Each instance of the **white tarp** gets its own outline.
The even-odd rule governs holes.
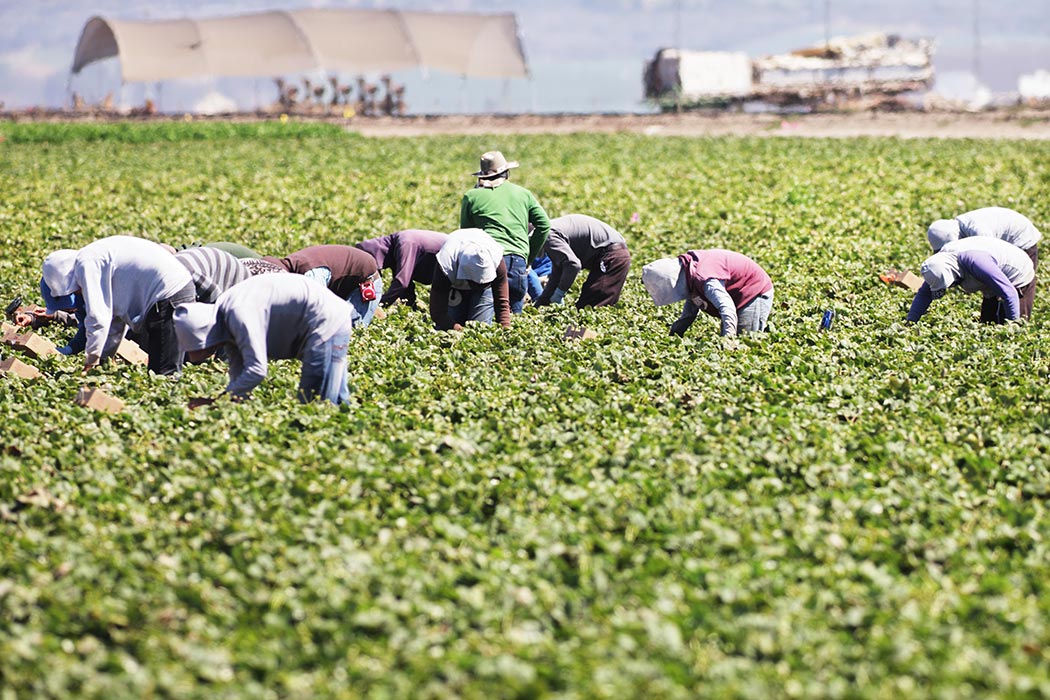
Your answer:
[[[279,76],[316,70],[353,73],[389,72],[413,67],[481,77],[510,78],[527,77],[528,72],[515,14],[489,14],[408,12],[389,10],[341,9],[307,9],[265,12],[218,18],[151,21],[126,21],[94,17],[86,23],[76,48],[72,68],[74,74],[93,62],[119,55],[124,82],[153,81],[204,76],[231,77]]]

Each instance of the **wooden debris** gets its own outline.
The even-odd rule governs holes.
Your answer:
[[[34,379],[40,377],[41,373],[36,368],[21,361],[14,357],[10,357],[0,363],[0,373],[9,374],[28,379]]]
[[[141,365],[148,365],[149,355],[136,343],[128,338],[123,338],[116,351],[116,355],[130,364]]]
[[[907,289],[913,292],[917,292],[924,282],[922,278],[909,271],[889,270],[885,273],[879,275],[880,279],[885,283]]]
[[[96,388],[82,387],[79,391],[75,399],[75,403],[80,406],[113,414],[120,413],[124,407],[124,402]]]
[[[575,339],[588,340],[597,338],[597,333],[593,330],[581,327],[577,328],[570,325],[566,329],[564,336],[567,339]]]

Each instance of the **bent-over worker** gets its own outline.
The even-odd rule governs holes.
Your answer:
[[[149,357],[148,368],[157,374],[168,375],[176,373],[182,364],[171,319],[174,309],[181,304],[194,301],[195,291],[190,274],[176,259],[157,243],[131,236],[112,236],[94,242],[78,250],[58,250],[48,255],[43,264],[43,277],[52,297],[62,297],[76,292],[82,298],[85,311],[85,371],[97,366],[102,359],[115,353],[128,327],[136,333]]]
[[[237,285],[221,295],[215,304],[190,303],[176,309],[174,321],[179,344],[191,362],[202,362],[222,347],[229,364],[229,382],[224,392],[239,400],[246,398],[267,376],[269,359],[301,359],[302,369],[298,393],[301,401],[309,401],[319,396],[335,404],[349,401],[346,356],[352,325],[343,300],[317,283],[298,275],[259,275]],[[209,404],[214,399],[195,399],[190,406]]]
[[[280,265],[290,272],[299,274],[321,283],[350,305],[353,326],[364,328],[370,323],[379,304],[379,299],[382,294],[382,283],[375,258],[362,250],[349,245],[317,245],[302,249],[280,259],[268,257],[262,259]]]
[[[481,229],[461,229],[451,234],[436,256],[436,264],[430,297],[430,314],[438,330],[459,330],[469,321],[491,323],[493,318],[504,327],[509,327],[511,317],[506,265],[501,246]]]
[[[607,223],[593,217],[576,214],[551,219],[551,230],[544,248],[552,263],[552,270],[542,294],[534,303],[537,307],[551,303],[560,304],[582,269],[586,268],[589,272],[576,303],[577,308],[613,305],[618,302],[630,268],[631,257],[623,236]]]
[[[683,312],[670,328],[671,334],[684,335],[701,310],[720,321],[720,335],[729,336],[750,332],[765,331],[772,307],[773,285],[769,276],[755,261],[740,253],[723,249],[700,249],[689,251],[675,258],[659,259],[643,267],[642,280],[657,307],[684,300]]]
[[[1034,284],[1035,274],[1031,259],[1019,248],[1000,239],[981,236],[960,239],[947,244],[923,263],[921,270],[924,282],[916,293],[906,318],[907,322],[917,322],[925,314],[933,300],[942,297],[949,288],[956,287],[967,293],[981,292],[983,297],[980,315],[981,323],[996,323],[1031,318],[1033,293],[1029,293]]]
[[[392,282],[380,300],[381,306],[388,306],[403,298],[407,304],[414,307],[417,303],[414,283],[431,284],[436,262],[436,254],[448,238],[447,234],[427,230],[407,229],[389,235],[366,240],[356,244],[356,247],[372,255],[375,259],[379,269],[392,269]]]

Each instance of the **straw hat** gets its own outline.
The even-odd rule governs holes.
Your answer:
[[[480,167],[479,171],[472,173],[473,176],[483,178],[495,177],[501,175],[511,169],[519,167],[519,163],[515,161],[508,162],[501,152],[497,151],[483,153],[480,160]]]

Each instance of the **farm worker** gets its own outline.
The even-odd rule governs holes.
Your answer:
[[[174,322],[179,345],[192,363],[202,362],[222,348],[229,364],[230,380],[224,392],[238,400],[244,399],[267,377],[267,359],[301,359],[302,369],[298,394],[301,401],[310,401],[319,396],[333,403],[346,403],[349,399],[346,358],[352,323],[343,300],[319,284],[302,276],[274,274],[252,277],[221,294],[215,304],[192,303],[181,306],[175,312]],[[191,407],[212,403],[213,399],[199,398],[191,401]]]
[[[551,257],[553,268],[547,284],[535,305],[542,306],[551,303],[560,304],[583,267],[589,271],[576,304],[577,308],[613,305],[618,302],[630,268],[631,257],[623,236],[607,223],[586,215],[572,214],[551,220],[551,231],[543,250]]]
[[[451,234],[436,256],[436,264],[430,297],[430,314],[438,330],[461,330],[467,321],[491,323],[493,318],[504,327],[509,327],[511,317],[506,264],[501,246],[481,229],[461,229]]]
[[[247,267],[236,257],[218,248],[200,247],[190,248],[176,252],[175,257],[189,272],[195,287],[196,301],[206,303],[214,303],[220,294],[235,285],[246,280],[251,276]]]
[[[980,236],[960,239],[945,245],[938,252],[926,259],[921,268],[924,283],[916,293],[906,318],[907,322],[917,322],[926,312],[933,299],[941,298],[950,287],[957,286],[967,293],[981,292],[984,298],[981,308],[980,322],[989,323],[1031,318],[1031,297],[1028,287],[1034,287],[1035,273],[1031,259],[1019,248],[1000,239]]]
[[[770,277],[758,264],[744,254],[722,249],[689,250],[676,258],[664,258],[645,265],[642,272],[642,281],[657,307],[681,301],[685,302],[681,316],[669,327],[672,334],[683,335],[701,310],[721,321],[720,335],[727,336],[766,330],[768,318],[772,309],[773,287]]]
[[[391,284],[380,300],[381,306],[388,306],[401,299],[411,306],[416,306],[415,282],[429,286],[433,278],[437,253],[448,238],[447,234],[425,230],[408,229],[384,236],[366,240],[356,244],[356,247],[372,255],[380,269],[390,269],[393,273]]]
[[[180,250],[203,247],[221,250],[230,254],[239,259],[259,259],[264,256],[247,247],[237,243],[229,242],[219,241],[203,244],[196,242],[181,246]]]
[[[934,252],[939,252],[945,244],[961,239],[978,236],[997,238],[1018,247],[1026,253],[1032,262],[1033,269],[1037,269],[1038,257],[1038,244],[1041,239],[1041,233],[1027,217],[1011,209],[1000,207],[987,207],[965,213],[953,219],[934,221],[927,230],[927,238]],[[1033,304],[1036,285],[1034,279],[1032,284],[1026,287],[1026,297],[1021,304],[1030,311]],[[991,306],[999,306],[996,297],[985,300]]]
[[[172,319],[173,310],[181,304],[194,301],[195,291],[190,274],[173,256],[166,253],[157,243],[129,236],[112,236],[94,242],[78,250],[59,250],[48,255],[43,264],[43,276],[50,293],[57,297],[75,293],[82,297],[85,309],[86,352],[84,370],[88,371],[115,352],[128,327],[137,334],[149,357],[148,368],[157,374],[168,375],[176,373],[181,365]]]
[[[511,312],[522,313],[527,287],[527,262],[537,256],[549,234],[550,222],[544,210],[530,191],[509,181],[509,170],[518,167],[518,162],[508,162],[500,151],[489,151],[480,157],[480,169],[472,175],[478,178],[475,188],[465,194],[461,202],[460,229],[482,229],[502,246],[507,275]],[[529,224],[535,228],[530,235]]]
[[[376,311],[382,291],[382,283],[375,258],[363,251],[349,245],[318,245],[302,249],[283,258],[265,257],[266,261],[280,265],[289,272],[300,274],[324,285],[338,296],[349,303],[354,327],[366,328]]]

